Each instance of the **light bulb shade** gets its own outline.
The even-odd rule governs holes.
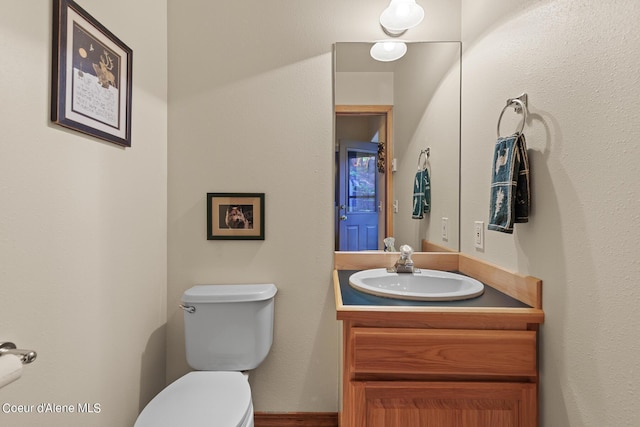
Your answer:
[[[404,42],[391,40],[387,41],[377,42],[371,47],[370,52],[371,57],[378,61],[385,62],[389,62],[397,60],[404,56],[407,51],[407,46]]]
[[[391,0],[390,4],[382,13],[380,17],[380,23],[384,28],[393,33],[400,33],[419,24],[424,19],[424,9],[413,0]]]

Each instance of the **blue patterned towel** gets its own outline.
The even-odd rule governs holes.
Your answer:
[[[422,214],[430,212],[431,203],[430,188],[430,179],[428,169],[420,170],[416,173],[413,188],[413,206],[412,219],[421,219],[425,216]]]
[[[508,233],[513,233],[513,223],[528,223],[530,200],[529,167],[525,138],[523,134],[517,134],[506,137],[500,137],[496,142],[492,167],[491,198],[490,203],[490,215],[488,229]]]

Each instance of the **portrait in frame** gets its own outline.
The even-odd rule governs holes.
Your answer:
[[[265,240],[264,220],[265,216],[264,202],[265,198],[264,193],[207,193],[207,240]]]

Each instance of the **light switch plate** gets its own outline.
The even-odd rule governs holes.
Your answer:
[[[484,222],[482,221],[475,221],[474,224],[474,244],[475,248],[480,249],[484,249]]]
[[[448,218],[446,217],[442,217],[441,231],[442,239],[446,241],[448,240]]]

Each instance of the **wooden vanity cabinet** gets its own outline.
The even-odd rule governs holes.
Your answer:
[[[461,272],[522,303],[522,307],[490,306],[433,306],[427,307],[344,304],[338,270],[359,270],[393,265],[398,255],[393,253],[371,254],[335,252],[334,286],[337,319],[342,321],[342,387],[339,423],[340,427],[538,427],[538,330],[544,319],[542,307],[542,281],[534,277],[520,275],[460,253],[431,253],[413,254],[416,267]]]
[[[360,318],[352,313],[349,320],[343,320],[343,386],[341,427],[537,427],[537,324],[489,322],[484,314],[477,319],[484,328],[479,329],[477,320],[442,322],[440,313],[408,313],[413,319],[409,321],[396,320],[404,313],[367,313]]]

